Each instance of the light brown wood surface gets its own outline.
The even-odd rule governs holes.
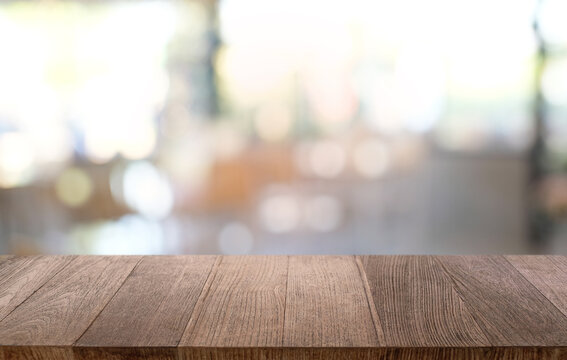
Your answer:
[[[554,305],[565,315],[567,315],[567,270],[567,258],[560,256],[545,256],[506,256],[507,260],[529,281]]]
[[[148,256],[60,256],[12,257],[0,256],[0,360],[28,359],[41,360],[149,359],[222,360],[228,359],[413,360],[421,359],[512,360],[567,359],[567,258],[559,256]]]
[[[4,262],[0,263],[0,320],[2,320],[25,300],[35,291],[67,265],[74,257],[38,256],[40,257],[16,257],[10,258],[6,257]]]
[[[149,256],[142,259],[113,298],[77,342],[76,346],[89,347],[157,347],[175,347],[179,342],[188,322],[198,298],[216,260],[215,256],[167,256],[161,257]]]
[[[234,256],[235,257],[220,257],[199,299],[183,337],[179,343],[179,347],[278,347],[282,346],[288,265],[288,257],[283,256],[263,257],[256,257]]]
[[[135,265],[141,259],[138,257],[75,257],[60,271],[48,281],[42,285],[0,322],[0,341],[2,345],[23,346],[27,345],[48,346],[68,346],[73,344],[85,331],[120,287]]]
[[[295,256],[290,258],[286,302],[286,309],[284,335],[284,347],[371,347],[380,345],[360,273],[353,256]]]

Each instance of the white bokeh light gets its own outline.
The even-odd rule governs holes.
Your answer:
[[[274,233],[281,233],[290,232],[294,230],[298,227],[300,218],[300,206],[297,198],[291,195],[285,194],[279,194],[270,196],[263,200],[260,206],[259,213],[262,224],[265,228],[267,230]]]
[[[174,203],[173,191],[169,182],[164,175],[149,162],[142,161],[132,163],[127,166],[124,172],[123,183],[123,194],[125,202],[129,207],[143,215],[150,218],[161,219],[166,217],[172,210]]]

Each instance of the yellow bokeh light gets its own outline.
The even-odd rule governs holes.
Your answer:
[[[91,179],[87,173],[80,169],[71,167],[67,169],[60,174],[55,183],[55,188],[57,196],[61,202],[70,207],[77,207],[82,205],[89,200],[93,192],[93,184]]]

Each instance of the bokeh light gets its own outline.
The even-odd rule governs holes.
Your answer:
[[[165,175],[149,162],[135,162],[128,165],[124,171],[123,180],[123,194],[126,204],[134,210],[149,218],[157,219],[161,219],[167,216],[172,210],[174,203],[173,191],[169,182]]]
[[[309,154],[309,163],[313,173],[318,176],[324,178],[333,178],[338,176],[344,169],[346,162],[346,156],[344,148],[337,142],[330,140],[324,140],[315,143],[311,146]]]
[[[92,195],[94,186],[92,180],[86,172],[78,168],[71,167],[66,169],[60,174],[56,180],[55,187],[56,193],[60,201],[61,201],[66,205],[70,207],[77,207],[86,203]]]
[[[301,213],[300,212],[300,205],[297,198],[290,194],[275,194],[269,196],[262,200],[259,209],[260,220],[265,229],[273,233],[284,233],[296,230],[299,226]]]
[[[33,173],[33,167],[35,159],[35,153],[33,143],[29,137],[23,134],[15,132],[0,133],[0,186],[5,187],[11,187],[25,184],[30,181]]]
[[[372,178],[376,178],[385,174],[390,166],[391,156],[387,145],[382,141],[378,139],[367,139],[369,140],[364,140],[355,145],[353,152],[353,164],[358,173],[365,177]]]
[[[457,177],[462,172],[449,169],[457,154],[464,154],[462,164],[502,161],[500,154],[524,161],[535,134],[536,93],[539,82],[544,101],[545,153],[542,170],[560,172],[567,168],[567,94],[566,29],[564,0],[544,0],[537,15],[537,0],[450,0],[300,1],[261,0],[100,2],[70,1],[29,2],[19,0],[0,3],[0,209],[0,239],[25,239],[26,246],[0,242],[0,251],[31,248],[35,240],[39,252],[55,243],[63,251],[106,253],[153,253],[174,252],[242,254],[288,252],[283,244],[292,244],[290,250],[317,252],[325,238],[325,251],[394,251],[397,247],[378,238],[416,244],[442,228],[432,221],[441,216],[432,197],[454,196],[437,176]],[[445,201],[455,207],[464,202],[479,216],[475,201]],[[563,181],[548,185],[562,199]],[[534,34],[533,19],[539,19],[542,44]],[[428,228],[415,235],[408,223]],[[546,194],[545,207],[559,207]],[[536,80],[537,66],[543,65],[543,79]],[[543,61],[540,47],[545,45],[547,58]],[[338,246],[340,237],[354,240]],[[468,186],[457,192],[467,198]],[[498,224],[475,228],[496,229]]]
[[[127,215],[115,221],[99,224],[85,233],[78,230],[74,234],[87,236],[87,239],[82,239],[82,241],[87,243],[87,248],[90,253],[101,255],[113,255],[117,254],[136,255],[159,254],[163,253],[164,242],[163,231],[158,223],[143,217],[134,215]]]

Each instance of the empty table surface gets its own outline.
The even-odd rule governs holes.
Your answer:
[[[557,256],[46,256],[20,257],[0,255],[0,359],[345,359],[567,359],[567,257]]]

